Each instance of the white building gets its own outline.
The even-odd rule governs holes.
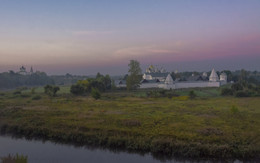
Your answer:
[[[219,78],[215,70],[216,69],[213,69],[210,75],[209,80],[211,82],[215,82],[219,81]]]
[[[227,83],[227,75],[224,73],[220,74],[220,79],[218,75],[215,70],[215,69],[212,70],[210,76],[208,77],[207,73],[204,72],[202,75],[195,75],[191,76],[185,81],[176,80],[174,81],[170,73],[166,73],[165,71],[161,71],[156,68],[153,67],[155,66],[150,66],[143,75],[143,80],[141,81],[140,88],[153,88],[174,89],[188,88],[203,87],[219,87]],[[125,87],[126,85],[121,80],[121,83],[117,83],[118,87]]]
[[[159,80],[160,82],[164,82],[166,78],[169,73],[167,73],[165,69],[161,68],[160,69],[156,67],[155,67],[152,65],[150,65],[146,70],[146,71],[143,75],[143,80],[148,80],[146,81],[153,80]]]
[[[227,83],[227,79],[226,75],[222,73],[220,81],[215,69],[214,71],[214,68],[211,72],[209,79],[205,80],[207,77],[206,73],[203,73],[203,75],[198,77],[197,76],[192,76],[190,81],[174,81],[171,76],[169,73],[164,82],[158,83],[158,87],[156,88],[171,89],[189,88],[202,87],[219,87]],[[201,79],[199,80],[194,80],[195,77],[197,78],[195,79]]]
[[[23,66],[21,68],[20,66],[20,71],[18,73],[22,75],[27,75],[29,73],[25,70],[27,69]]]
[[[221,85],[227,84],[227,77],[226,73],[222,72],[224,73],[221,73],[220,78]]]

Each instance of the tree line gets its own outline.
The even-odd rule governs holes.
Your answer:
[[[105,92],[110,90],[114,87],[115,87],[112,80],[109,75],[105,75],[105,76],[99,73],[97,73],[96,77],[83,80],[78,80],[77,83],[71,86],[70,92],[75,95],[86,95],[91,93],[92,97],[93,97],[96,99],[100,98],[101,94],[101,92]]]
[[[260,84],[259,75],[257,71],[252,72],[242,69],[241,71],[237,71],[236,74],[236,78],[237,78],[236,82],[233,83],[230,88],[222,88],[221,93],[221,95],[226,96],[231,95],[229,96],[243,97],[247,97],[260,96]]]
[[[9,72],[0,73],[0,89],[10,89],[19,87],[24,86],[41,86],[49,84],[54,84],[54,82],[52,78],[48,76],[47,75],[45,72],[41,72],[37,71],[38,72],[28,75],[21,75],[21,74],[11,71]]]

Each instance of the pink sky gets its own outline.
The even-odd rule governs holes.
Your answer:
[[[208,70],[214,67],[236,69],[242,68],[260,70],[260,47],[260,1],[246,1],[238,0],[205,2],[201,0],[195,2],[171,1],[167,0],[159,2],[151,0],[149,4],[137,1],[123,3],[113,2],[103,7],[103,1],[99,3],[95,2],[73,1],[63,4],[49,1],[39,2],[33,2],[25,0],[24,3],[5,1],[0,5],[0,72],[7,71],[11,69],[16,70],[22,65],[44,71],[50,74],[63,74],[68,72],[75,74],[94,74],[98,72],[113,74],[122,74],[127,73],[127,65],[130,59],[137,59],[144,67],[151,63],[167,67],[169,71],[174,69],[185,70]],[[205,61],[214,64],[209,65]]]

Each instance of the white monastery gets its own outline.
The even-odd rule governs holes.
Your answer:
[[[205,72],[201,75],[194,75],[194,74],[188,78],[184,81],[177,79],[174,81],[172,77],[169,72],[166,72],[166,70],[162,68],[160,69],[157,68],[152,65],[148,67],[143,75],[143,78],[140,84],[140,88],[153,88],[174,89],[188,88],[203,87],[219,87],[227,83],[227,76],[225,73],[221,73],[219,77],[214,68],[213,71],[212,69],[210,76]],[[125,86],[125,82],[120,80],[118,87],[123,87]]]

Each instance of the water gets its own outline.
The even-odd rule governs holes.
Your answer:
[[[49,141],[29,140],[22,138],[14,138],[7,136],[0,135],[0,158],[9,155],[9,154],[14,155],[18,154],[21,155],[28,156],[28,162],[31,163],[162,163],[160,162],[169,163],[175,163],[186,162],[184,163],[198,162],[198,160],[194,161],[194,160],[179,160],[174,159],[170,160],[159,160],[154,158],[151,154],[147,154],[143,155],[134,153],[122,152],[115,152],[107,149],[103,149],[86,147],[76,147],[72,145],[62,144],[57,144]],[[209,160],[200,160],[199,163],[213,162]],[[228,162],[240,163],[243,161],[236,160],[234,161],[230,161]]]
[[[22,138],[17,139],[6,136],[0,136],[0,157],[7,156],[10,154],[15,155],[16,153],[21,154],[28,157],[28,162],[31,163],[70,163],[74,162],[79,163],[158,163],[162,161],[154,159],[150,154],[143,155],[124,152],[113,152],[109,150],[99,149],[92,149],[85,147],[76,147],[71,145],[57,144],[49,141],[41,142],[43,141],[34,140],[30,141]],[[163,161],[168,163],[174,163],[178,161]]]

